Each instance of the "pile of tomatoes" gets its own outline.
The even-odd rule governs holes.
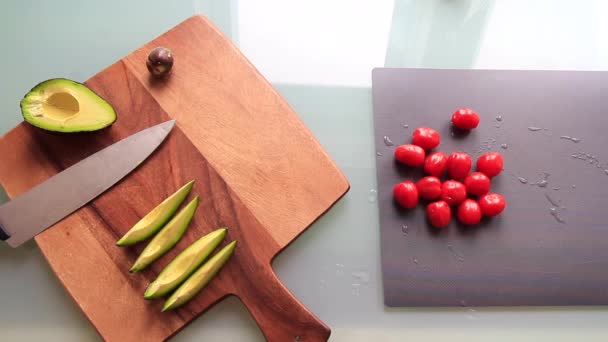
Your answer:
[[[476,162],[476,172],[470,173],[473,162],[471,156],[464,152],[454,152],[448,155],[440,151],[434,152],[427,155],[427,152],[439,146],[441,137],[437,131],[428,127],[419,127],[413,131],[412,143],[396,147],[394,154],[396,160],[402,164],[411,167],[422,167],[427,175],[415,183],[409,180],[396,184],[393,190],[394,198],[402,207],[410,209],[416,207],[420,198],[431,201],[427,206],[426,213],[430,224],[435,227],[440,228],[447,226],[451,220],[452,208],[456,208],[456,217],[462,224],[469,225],[478,224],[483,216],[492,217],[501,213],[506,206],[506,201],[502,195],[490,192],[492,178],[498,175],[503,170],[503,158],[499,152],[491,152],[481,155]],[[479,123],[479,115],[472,110],[467,108],[462,108],[453,113],[452,120],[453,125],[459,129],[468,130],[476,128]],[[440,178],[447,172],[448,180],[442,182]]]

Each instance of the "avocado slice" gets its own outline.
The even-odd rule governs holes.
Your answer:
[[[212,257],[187,279],[170,297],[166,302],[162,310],[163,312],[174,309],[186,303],[202,290],[215,276],[229,259],[232,255],[238,241],[233,241]]]
[[[145,268],[160,257],[170,249],[181,239],[194,215],[199,202],[199,197],[197,196],[167,223],[163,228],[149,243],[144,249],[132,267],[130,272],[137,272]]]
[[[148,238],[164,226],[187,196],[192,188],[195,181],[192,180],[174,193],[174,194],[167,198],[139,221],[120,239],[115,243],[119,246],[125,246],[135,244]]]
[[[156,279],[148,287],[143,298],[149,299],[158,298],[167,294],[178,286],[196,270],[220,243],[225,237],[227,230],[226,228],[221,228],[207,234],[182,251],[175,259],[164,268]]]
[[[28,92],[20,102],[21,111],[25,121],[39,128],[51,131],[68,133],[73,132],[93,131],[102,129],[114,123],[117,117],[114,108],[107,102],[85,85],[74,81],[62,78],[56,78],[44,81],[38,84]]]

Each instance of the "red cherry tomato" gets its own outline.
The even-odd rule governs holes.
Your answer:
[[[417,205],[419,198],[418,191],[415,184],[410,181],[404,181],[394,186],[393,193],[394,197],[399,204],[403,207],[408,209],[413,208]]]
[[[450,205],[456,205],[460,203],[466,199],[466,191],[465,186],[461,183],[457,181],[453,180],[447,180],[442,185],[442,190],[441,199]]]
[[[463,224],[468,225],[474,225],[479,223],[481,219],[482,215],[479,204],[475,201],[471,199],[467,199],[462,202],[458,208],[457,213],[457,217],[459,221]]]
[[[438,177],[442,175],[445,172],[447,163],[447,156],[442,152],[436,152],[431,154],[425,159],[424,166],[424,171],[428,174]]]
[[[416,184],[417,189],[420,197],[426,199],[431,200],[439,198],[441,196],[442,190],[441,185],[442,187],[441,181],[436,177],[430,176],[426,176],[419,180]]]
[[[480,196],[485,194],[489,192],[491,184],[490,180],[484,173],[478,172],[474,172],[467,176],[464,181],[464,184],[469,195]]]
[[[494,193],[490,193],[481,197],[478,202],[479,206],[481,210],[482,214],[489,217],[496,216],[502,212],[506,206],[506,200],[502,195]]]
[[[480,119],[479,115],[476,112],[469,108],[460,108],[453,113],[452,118],[452,123],[458,128],[465,130],[470,130],[475,128],[478,126]]]
[[[431,128],[427,127],[418,127],[413,132],[412,144],[419,146],[426,150],[432,149],[436,147],[440,144],[440,134],[435,130]]]
[[[504,163],[501,154],[497,152],[490,152],[480,156],[477,161],[476,166],[477,166],[477,170],[483,173],[489,177],[493,177],[497,175],[502,171]]]
[[[447,162],[447,168],[448,174],[451,178],[456,179],[461,179],[465,178],[468,174],[471,168],[472,162],[471,157],[467,153],[461,152],[454,152],[448,157]]]
[[[425,151],[421,147],[414,145],[407,144],[405,145],[401,145],[396,148],[394,153],[395,159],[404,164],[410,166],[414,167],[422,165],[424,163],[425,155]]]
[[[444,201],[438,201],[429,204],[426,211],[428,219],[431,225],[437,228],[441,228],[447,226],[451,219],[451,209],[449,205]]]

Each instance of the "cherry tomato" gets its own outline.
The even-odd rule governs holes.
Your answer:
[[[437,228],[441,228],[447,226],[451,219],[451,209],[449,205],[444,201],[438,201],[429,204],[426,211],[428,219],[431,225]]]
[[[447,168],[448,174],[451,178],[456,179],[461,179],[465,178],[471,169],[472,161],[471,157],[467,153],[461,152],[454,152],[448,157],[447,162]]]
[[[458,128],[465,130],[470,130],[475,128],[478,126],[480,119],[479,115],[476,112],[469,108],[460,108],[454,112],[452,116],[452,123]]]
[[[461,183],[457,181],[453,180],[447,180],[442,185],[442,190],[441,199],[446,202],[450,205],[456,205],[460,203],[466,199],[466,191],[465,186]]]
[[[393,193],[394,197],[399,204],[403,207],[408,209],[413,208],[417,205],[419,199],[419,195],[416,186],[413,182],[409,181],[404,181],[394,186]]]
[[[442,152],[435,152],[426,157],[424,164],[424,171],[428,174],[438,177],[442,175],[445,172],[447,163],[447,156]]]
[[[427,127],[418,127],[413,132],[412,144],[419,146],[426,150],[432,149],[436,147],[440,144],[440,134],[435,130],[431,128]]]
[[[480,196],[485,194],[489,192],[491,184],[490,180],[484,173],[478,172],[474,172],[467,176],[464,181],[464,184],[469,195]]]
[[[441,196],[442,190],[441,186],[442,186],[441,182],[438,177],[430,176],[426,176],[419,180],[416,184],[417,189],[420,197],[426,199],[431,200],[439,198]]]
[[[481,197],[478,202],[480,208],[483,215],[490,217],[496,216],[502,212],[506,206],[506,200],[502,195],[494,193],[490,193]]]
[[[404,145],[401,145],[396,148],[394,154],[395,158],[400,162],[406,165],[414,167],[420,166],[424,163],[425,155],[425,151],[420,147],[415,145],[408,144]]]
[[[500,153],[496,152],[490,152],[480,156],[476,162],[477,170],[483,173],[487,176],[491,178],[497,175],[502,171],[504,162],[502,157]]]
[[[479,204],[475,201],[471,199],[467,199],[462,202],[458,208],[457,213],[457,217],[459,221],[463,224],[468,225],[474,225],[479,223],[481,219],[482,215]]]

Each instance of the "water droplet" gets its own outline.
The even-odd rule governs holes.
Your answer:
[[[575,188],[576,188],[576,185],[574,184],[570,187]]]
[[[560,136],[560,139],[569,140],[575,143],[578,143],[582,140],[579,138],[577,138],[569,136]]]
[[[419,265],[419,262],[417,258],[416,257],[412,257],[414,258],[412,259],[414,263],[414,264]]]
[[[496,116],[496,121],[497,121],[501,122],[503,119],[501,115],[497,115],[499,116]]]
[[[384,140],[384,144],[387,146],[393,146],[394,144],[388,136],[384,136],[383,138]]]
[[[584,153],[576,152],[578,153],[574,153],[570,156],[573,158],[582,160],[586,160],[587,158]]]
[[[543,129],[539,127],[530,126],[529,128],[528,126],[528,130],[531,131],[539,131]]]
[[[554,199],[547,193],[545,193],[545,196],[547,200],[551,203],[551,205],[555,207],[559,207],[559,201]]]
[[[467,319],[471,320],[475,320],[476,318],[475,313],[476,311],[472,308],[469,307],[468,310],[469,313],[466,315]]]
[[[506,143],[502,143],[504,144],[501,144],[501,148],[504,149],[508,149],[508,145]]]
[[[295,335],[297,336],[294,336],[294,341],[296,342],[300,342],[301,338],[299,335]]]
[[[529,183],[528,182],[528,180],[522,177],[517,177],[517,179],[518,179],[520,183],[525,184]]]
[[[351,294],[355,296],[359,296],[360,294],[360,287],[361,285],[357,283],[353,283],[351,286]]]
[[[550,174],[545,172],[544,174],[543,172],[543,179],[536,183],[530,183],[530,185],[537,185],[538,187],[545,188],[547,187],[549,182],[548,183],[548,178],[550,175]]]
[[[463,298],[460,302],[460,305],[463,307],[467,307],[467,304],[465,300]]]
[[[370,278],[370,273],[364,270],[359,270],[351,273],[351,275],[357,282],[358,283],[365,283],[369,282]]]
[[[403,124],[404,129],[405,128],[409,128],[409,125],[405,124]]]
[[[464,256],[456,251],[451,244],[448,244],[446,245],[448,249],[451,253],[458,261],[463,262],[465,261]]]
[[[551,207],[550,210],[550,214],[554,217],[557,222],[564,224],[565,222],[559,215],[558,208],[554,207]]]
[[[558,187],[553,187],[552,189],[556,191],[560,190],[560,188]]]
[[[607,176],[608,174],[608,169],[605,169],[604,172]]]
[[[402,228],[401,228],[403,235],[407,235],[409,231],[409,229],[407,225],[402,225]]]
[[[378,156],[382,156],[383,154],[380,152],[376,152],[377,157]]]
[[[371,189],[368,196],[368,202],[371,203],[375,203],[377,200],[377,190],[373,189]]]
[[[499,124],[495,124],[494,128],[495,127],[496,128],[500,128],[500,125]]]
[[[337,263],[336,266],[337,267],[336,272],[336,276],[343,276],[344,274],[344,265],[342,264]]]

